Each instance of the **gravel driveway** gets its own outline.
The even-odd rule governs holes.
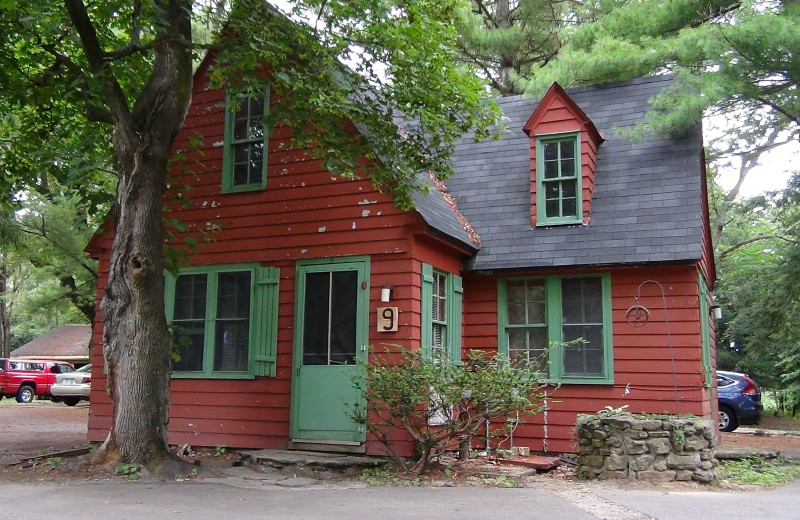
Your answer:
[[[24,458],[87,446],[87,425],[89,406],[87,402],[83,402],[71,408],[62,403],[52,403],[48,401],[35,401],[30,404],[20,404],[11,399],[3,398],[0,402],[0,465],[13,464]]]

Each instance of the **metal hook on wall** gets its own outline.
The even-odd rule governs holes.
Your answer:
[[[626,320],[633,326],[639,328],[648,323],[651,315],[648,309],[638,303],[640,299],[642,287],[648,284],[655,284],[660,290],[661,294],[666,326],[668,344],[672,371],[674,400],[676,408],[676,415],[680,415],[674,354],[672,345],[668,312],[665,292],[662,284],[654,280],[645,280],[639,284],[635,297],[636,304],[628,308],[626,312]]]

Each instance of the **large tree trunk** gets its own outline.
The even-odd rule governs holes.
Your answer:
[[[118,167],[129,170],[120,176],[116,209],[116,231],[106,292],[101,308],[104,320],[104,354],[108,377],[108,390],[115,407],[107,448],[110,453],[118,452],[121,459],[127,462],[142,462],[160,458],[166,451],[167,428],[169,407],[170,351],[171,341],[164,314],[161,204],[166,170],[165,161],[153,161],[144,145],[129,158],[125,158]]]
[[[98,456],[101,460],[144,463],[158,462],[167,452],[171,339],[164,314],[163,247],[162,208],[171,145],[184,120],[190,102],[192,81],[191,50],[190,0],[155,0],[161,16],[152,73],[131,107],[121,86],[114,76],[82,0],[64,0],[72,21],[79,33],[92,73],[102,80],[110,119],[114,123],[113,141],[118,179],[115,207],[115,237],[111,254],[109,275],[101,310],[104,322],[103,351],[108,377],[107,389],[113,403],[113,417],[109,435]]]

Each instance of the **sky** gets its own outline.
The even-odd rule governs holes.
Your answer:
[[[758,166],[748,175],[740,190],[740,197],[749,198],[770,191],[781,190],[787,186],[787,182],[793,172],[800,171],[800,143],[794,141],[764,155]],[[737,172],[732,170],[720,171],[719,182],[726,191],[732,187],[736,181]]]

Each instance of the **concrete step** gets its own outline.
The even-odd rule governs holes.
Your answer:
[[[243,458],[243,463],[253,468],[259,468],[265,471],[273,472],[277,470],[284,474],[307,478],[322,479],[345,475],[359,475],[364,469],[385,467],[391,461],[383,458],[319,452],[263,449],[265,450],[245,450],[240,452]]]

